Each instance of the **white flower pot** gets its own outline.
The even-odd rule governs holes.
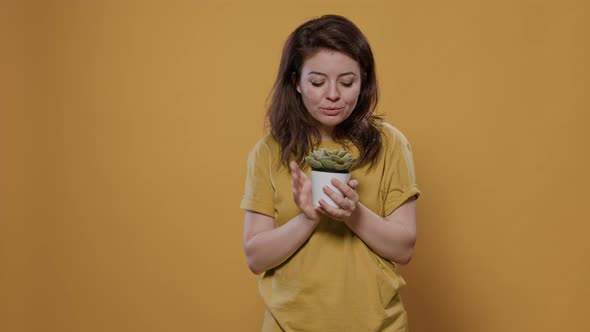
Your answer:
[[[347,185],[350,178],[350,173],[334,173],[330,172],[320,171],[311,170],[312,193],[313,197],[314,206],[319,206],[319,200],[323,199],[330,205],[334,207],[338,208],[338,206],[329,196],[324,193],[323,188],[324,186],[328,186],[331,189],[338,194],[342,195],[339,189],[331,184],[331,180],[335,178],[339,180],[343,183]]]

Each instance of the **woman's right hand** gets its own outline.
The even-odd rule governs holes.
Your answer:
[[[293,199],[306,217],[314,221],[319,221],[320,217],[319,211],[320,207],[314,207],[313,200],[311,180],[300,170],[296,162],[290,161],[290,166],[293,184],[292,185]]]

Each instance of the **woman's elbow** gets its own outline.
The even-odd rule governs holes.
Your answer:
[[[247,264],[250,271],[256,275],[258,275],[264,272],[265,270],[254,261],[255,260],[247,256]]]
[[[248,241],[244,243],[244,250],[246,258],[246,262],[248,267],[251,271],[253,273],[257,275],[258,275],[265,271],[264,269],[256,258],[257,257],[255,254],[255,249],[252,244],[252,241]]]
[[[409,264],[413,256],[414,251],[413,247],[406,250],[393,261],[401,265],[405,265]]]
[[[393,256],[391,260],[401,265],[405,265],[409,264],[412,258],[414,253],[415,241],[415,236],[411,241],[394,255]]]
[[[263,270],[257,268],[250,265],[248,265],[249,268],[252,273],[256,275],[260,275],[260,274],[265,271],[261,271]]]

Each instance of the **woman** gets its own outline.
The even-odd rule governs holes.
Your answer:
[[[412,256],[416,235],[416,199],[420,193],[416,184],[410,145],[402,133],[373,114],[378,98],[378,89],[372,52],[365,36],[352,22],[340,16],[328,15],[304,23],[290,35],[285,45],[267,116],[271,132],[257,143],[249,155],[245,194],[240,207],[245,209],[244,248],[249,268],[256,274],[263,273],[259,288],[267,309],[262,331],[407,331],[407,317],[398,292],[405,282],[396,272],[396,263],[407,264]],[[332,182],[344,195],[339,196],[326,187],[323,191],[337,203],[337,209],[321,201],[319,207],[313,207],[309,169],[303,160],[312,150],[322,148],[350,150],[357,161],[348,183]]]

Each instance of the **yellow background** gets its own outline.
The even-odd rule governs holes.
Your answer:
[[[418,205],[419,238],[413,262],[401,270],[408,283],[402,294],[408,310],[412,331],[588,331],[590,289],[589,190],[589,6],[587,1],[255,1],[1,1],[0,14],[2,45],[0,100],[0,330],[5,331],[258,331],[264,313],[254,276],[248,271],[242,251],[242,212],[239,208],[248,150],[263,133],[265,102],[275,77],[283,41],[295,27],[311,17],[332,12],[350,17],[366,33],[374,49],[382,95],[379,111],[407,135],[413,146],[418,181],[423,193]]]

